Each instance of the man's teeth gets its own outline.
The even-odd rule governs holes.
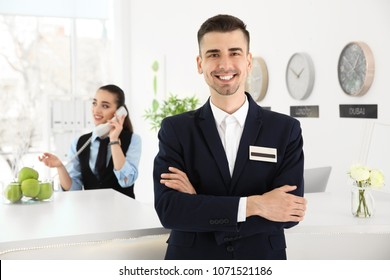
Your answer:
[[[223,80],[229,80],[233,78],[233,75],[229,75],[231,76],[220,76],[219,78]]]

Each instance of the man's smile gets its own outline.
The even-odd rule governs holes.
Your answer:
[[[235,75],[229,75],[227,76],[217,76],[219,79],[227,81],[232,79],[234,76]]]
[[[214,77],[218,78],[220,80],[225,81],[229,81],[236,77],[237,73],[214,73]]]

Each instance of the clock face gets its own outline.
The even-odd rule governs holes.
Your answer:
[[[347,44],[341,53],[338,64],[338,77],[340,85],[344,92],[349,95],[356,96],[360,96],[365,94],[368,90],[372,83],[374,74],[374,62],[372,53],[368,46],[362,42],[354,42]]]
[[[287,88],[290,94],[294,99],[301,100],[305,99],[311,94],[314,84],[314,76],[315,78],[314,66],[310,56],[305,53],[295,53],[290,59],[287,66],[286,71],[286,80]]]
[[[267,91],[268,85],[268,72],[266,64],[264,60],[260,57],[254,57],[252,60],[252,68],[247,78],[245,87],[247,92],[249,92],[255,101],[261,101],[265,96]]]

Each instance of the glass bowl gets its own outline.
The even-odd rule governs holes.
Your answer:
[[[1,183],[2,191],[2,199],[4,203],[9,204],[28,204],[39,203],[43,202],[52,201],[54,192],[53,181],[51,180],[32,180],[27,183],[23,181],[23,185],[17,182]]]

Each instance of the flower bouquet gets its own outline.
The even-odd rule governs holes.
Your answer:
[[[352,190],[352,212],[354,216],[367,218],[373,216],[374,206],[374,201],[370,191],[373,188],[381,188],[384,184],[384,177],[383,173],[379,170],[375,169],[370,169],[369,167],[361,165],[353,165],[350,169],[349,174],[350,178],[354,181],[354,186]]]

